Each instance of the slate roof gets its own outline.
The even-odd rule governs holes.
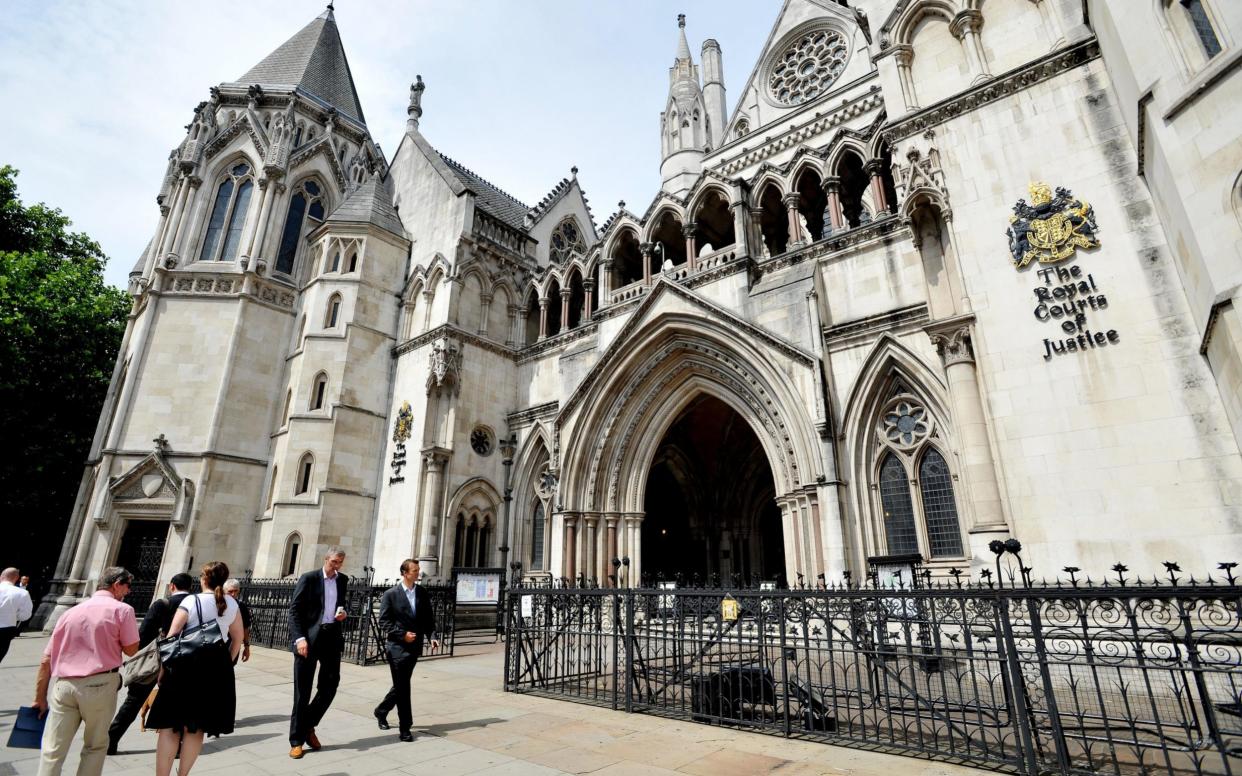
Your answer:
[[[341,203],[327,218],[327,222],[368,223],[405,238],[406,233],[394,206],[389,189],[376,175],[349,193]]]
[[[365,124],[363,113],[332,10],[329,9],[311,22],[242,76],[236,83],[295,87],[318,98],[339,111]]]
[[[462,165],[442,153],[437,152],[452,173],[464,187],[476,196],[476,206],[512,228],[525,231],[524,219],[530,208],[512,196],[504,192]]]

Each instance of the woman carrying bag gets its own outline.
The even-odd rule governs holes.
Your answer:
[[[173,619],[168,638],[160,643],[164,664],[156,696],[146,720],[146,727],[159,730],[156,754],[156,776],[169,776],[180,747],[180,776],[188,774],[201,751],[205,735],[217,736],[233,732],[236,700],[233,663],[242,648],[244,633],[236,601],[224,593],[224,583],[229,579],[229,568],[222,562],[209,562],[202,567],[201,583],[203,592],[182,600]]]

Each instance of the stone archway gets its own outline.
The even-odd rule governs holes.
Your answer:
[[[665,433],[651,463],[646,481],[641,539],[645,573],[650,577],[690,582],[755,582],[761,580],[786,581],[781,519],[771,468],[758,436],[745,419],[725,402],[707,393],[697,395],[682,409]]]

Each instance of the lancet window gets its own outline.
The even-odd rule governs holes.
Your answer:
[[[291,199],[279,247],[276,264],[276,271],[287,275],[292,274],[299,247],[306,230],[306,222],[308,218],[317,223],[322,222],[325,214],[322,188],[316,181],[309,179],[304,181],[295,189]]]
[[[958,558],[964,556],[964,545],[954,491],[953,476],[940,446],[942,442],[937,422],[920,399],[899,386],[882,410],[876,423],[875,488],[880,516],[877,527],[887,554],[920,553],[925,559]]]
[[[249,163],[242,162],[232,166],[217,189],[200,256],[201,261],[230,261],[236,259],[254,184]]]

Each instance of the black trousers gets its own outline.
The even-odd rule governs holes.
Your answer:
[[[19,634],[19,627],[5,627],[0,629],[0,662],[2,662],[8,651],[12,640]]]
[[[412,674],[418,660],[417,655],[411,655],[401,658],[394,658],[390,653],[388,660],[392,681],[392,686],[384,698],[376,708],[375,713],[380,716],[385,716],[395,706],[398,711],[399,730],[403,732],[411,730],[412,723],[411,690],[410,685]]]
[[[294,652],[294,704],[290,726],[290,745],[295,746],[304,744],[308,733],[318,725],[334,698],[340,681],[340,665],[343,646],[342,632],[339,626],[322,626],[315,641],[309,648],[306,659]],[[312,687],[315,683],[316,668],[318,668],[318,682],[312,698]]]
[[[135,683],[128,686],[126,696],[119,707],[109,728],[110,745],[115,748],[120,740],[139,714],[142,706],[155,685],[155,681],[148,684],[141,684]]]

